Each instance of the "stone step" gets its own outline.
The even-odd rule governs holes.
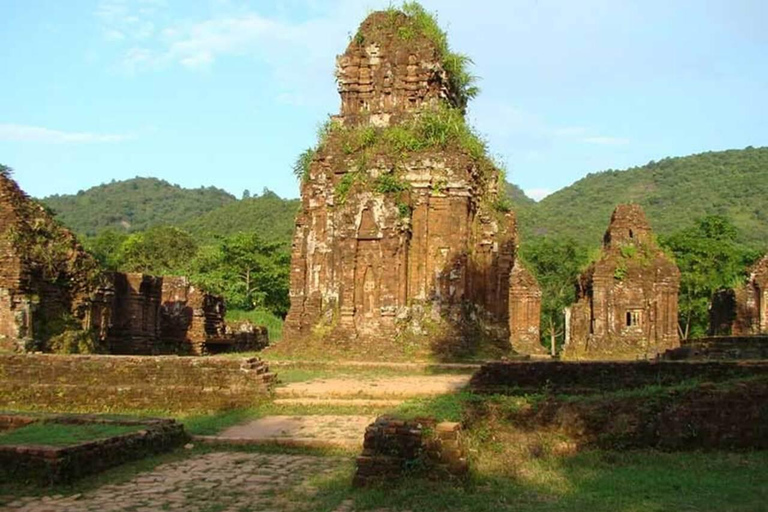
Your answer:
[[[464,372],[470,373],[479,369],[486,362],[482,361],[474,363],[441,363],[419,362],[398,362],[376,361],[334,361],[312,360],[278,360],[268,359],[267,361],[270,366],[276,368],[289,368],[293,367],[306,368],[335,368],[342,369],[346,368],[357,369],[375,369],[377,368],[399,370],[432,371],[438,372],[441,371]],[[520,359],[526,359],[530,356],[526,356]]]
[[[242,444],[273,444],[289,446],[358,448],[362,446],[366,427],[375,421],[375,416],[349,415],[313,415],[297,416],[277,415],[264,417],[231,427],[214,436],[194,436],[196,441],[205,443]]]
[[[274,404],[283,405],[310,405],[333,406],[368,407],[391,407],[399,405],[404,402],[404,399],[377,399],[365,398],[361,399],[355,398],[305,398],[278,398],[273,401]]]
[[[345,378],[339,378],[317,379],[309,381],[292,383],[276,389],[277,398],[321,398],[328,399],[332,398],[365,399],[402,399],[434,396],[458,392],[469,383],[470,375],[461,375],[446,374],[442,375],[416,376],[400,376],[363,379]]]

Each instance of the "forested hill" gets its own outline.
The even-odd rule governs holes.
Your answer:
[[[609,221],[614,206],[619,203],[635,202],[643,206],[655,232],[659,234],[668,234],[682,228],[692,226],[697,218],[715,214],[728,217],[739,230],[742,241],[753,247],[764,249],[768,244],[768,147],[705,153],[684,157],[668,158],[624,171],[610,170],[589,175],[581,180],[543,199],[526,215],[521,216],[521,230],[525,238],[556,235],[570,236],[587,245],[598,245]]]
[[[216,236],[226,236],[236,234],[240,232],[257,232],[265,241],[282,243],[286,248],[290,246],[295,224],[295,219],[300,203],[299,199],[283,199],[273,192],[266,190],[261,195],[232,202],[196,218],[189,219],[179,226],[188,231],[199,240],[210,241]]]
[[[56,195],[43,198],[42,202],[56,213],[59,220],[80,235],[93,236],[107,229],[130,232],[142,231],[154,225],[170,225],[179,226],[193,218],[197,218],[223,206],[238,201],[235,197],[223,190],[213,187],[186,189],[159,179],[139,177],[123,181],[114,181],[91,188],[73,195]]]

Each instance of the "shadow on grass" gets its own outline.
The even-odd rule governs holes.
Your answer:
[[[346,500],[353,500],[355,511],[374,510],[384,508],[393,511],[434,511],[495,512],[506,510],[546,512],[564,511],[617,512],[708,511],[767,511],[768,487],[765,474],[768,469],[768,454],[697,453],[675,454],[641,451],[627,453],[591,451],[569,456],[532,458],[500,473],[492,473],[481,465],[466,483],[405,479],[378,488],[355,489],[350,486],[351,470],[340,472],[324,481],[313,482],[319,489],[310,510],[332,510]]]

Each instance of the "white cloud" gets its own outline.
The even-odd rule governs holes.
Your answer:
[[[539,201],[553,192],[552,190],[544,188],[533,188],[531,189],[525,189],[524,191],[525,195],[534,200]]]
[[[134,136],[115,134],[101,134],[85,132],[69,132],[49,129],[42,127],[12,124],[0,124],[0,141],[25,142],[60,143],[104,143],[119,142],[131,139]]]
[[[105,34],[107,30],[118,31],[126,36],[125,42],[112,37],[110,41],[122,43],[123,47],[113,67],[117,72],[132,75],[144,72],[156,72],[175,66],[194,72],[208,71],[222,58],[245,57],[266,65],[271,71],[271,77],[283,96],[278,100],[296,105],[325,104],[332,100],[335,88],[332,80],[335,56],[343,51],[349,31],[365,16],[366,6],[358,0],[339,0],[331,4],[315,5],[314,0],[290,0],[287,5],[301,4],[301,9],[291,7],[290,12],[298,11],[310,13],[310,17],[295,22],[295,16],[285,16],[285,9],[279,9],[276,15],[264,15],[259,2],[250,8],[245,4],[226,2],[214,3],[209,18],[186,20],[172,19],[161,3],[146,11],[144,3],[150,0],[102,0],[95,14]]]

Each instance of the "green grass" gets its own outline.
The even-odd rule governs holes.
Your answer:
[[[268,330],[270,343],[276,342],[282,339],[283,319],[275,315],[271,312],[263,309],[256,309],[251,311],[233,310],[226,311],[226,319],[233,321],[242,321],[247,320],[256,325],[260,325],[265,326]]]
[[[529,457],[502,471],[489,472],[486,468],[476,468],[467,483],[405,479],[392,486],[369,489],[350,489],[349,482],[353,471],[352,466],[330,478],[320,479],[311,483],[320,489],[313,504],[315,510],[331,510],[344,500],[353,499],[356,511],[380,509],[385,503],[388,510],[431,511],[494,512],[509,510],[524,512],[562,512],[575,511],[606,512],[733,511],[754,512],[768,510],[768,453],[706,453],[672,454],[644,451],[626,453],[594,451],[570,456]]]
[[[84,442],[112,437],[140,430],[146,427],[139,425],[89,424],[67,424],[41,421],[4,433],[0,433],[0,445],[41,445],[62,447],[78,444]]]

